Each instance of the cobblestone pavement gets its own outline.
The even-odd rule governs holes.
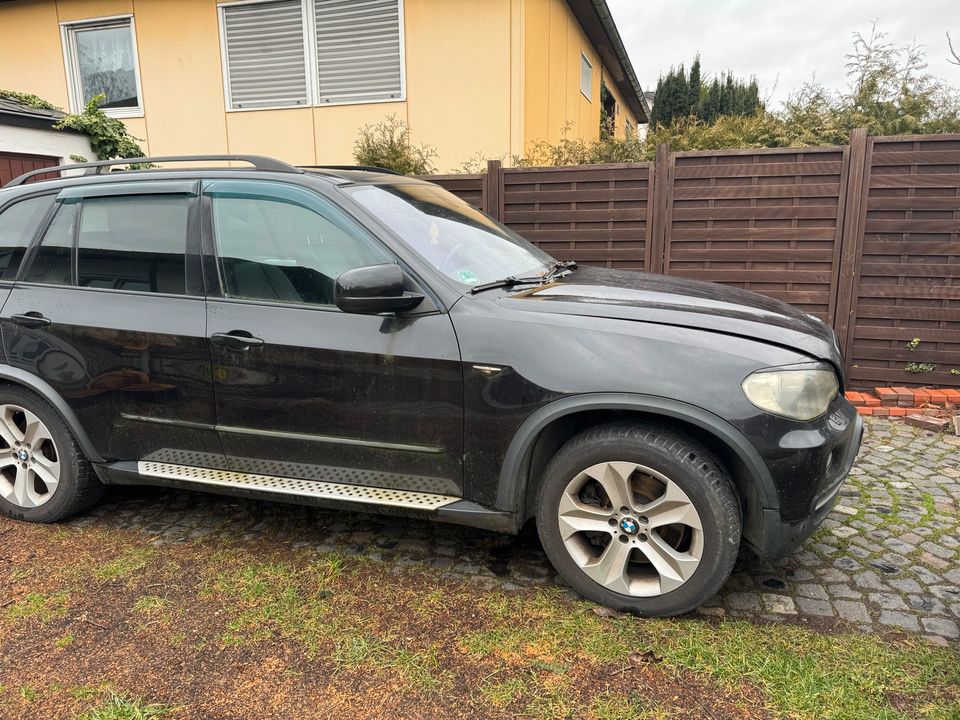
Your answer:
[[[960,640],[960,437],[937,435],[889,421],[868,419],[864,447],[835,509],[822,528],[793,555],[771,566],[740,570],[732,576],[720,595],[698,611],[706,615],[733,616],[823,624],[840,621],[866,632],[901,630],[926,636],[938,644],[954,644]],[[253,540],[263,538],[288,542],[293,546],[364,555],[401,567],[417,563],[435,568],[443,575],[476,583],[481,587],[509,590],[531,585],[560,584],[531,531],[515,538],[457,526],[357,513],[343,513],[295,506],[152,488],[116,488],[107,501],[88,515],[72,520],[73,525],[131,529],[154,536],[157,543],[199,542],[214,538]]]

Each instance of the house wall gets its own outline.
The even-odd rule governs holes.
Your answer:
[[[553,143],[564,137],[565,128],[567,139],[596,139],[599,135],[601,74],[606,75],[599,56],[587,38],[565,0],[525,0],[525,47],[524,64],[525,86],[524,123],[524,147],[541,139]],[[636,127],[636,119],[623,102],[622,97],[612,81],[608,81],[607,86],[616,100],[620,110],[615,122],[616,135],[623,137],[627,119]],[[588,100],[580,91],[581,51],[593,66],[592,97]]]
[[[87,137],[80,134],[49,129],[29,128],[0,124],[0,153],[19,153],[57,157],[62,164],[71,163],[70,155],[78,155],[92,161],[98,158],[92,151]]]
[[[65,109],[70,105],[58,23],[133,13],[145,116],[123,120],[150,154],[246,152],[266,154],[299,164],[350,163],[358,128],[393,114],[411,124],[414,142],[425,142],[438,150],[437,169],[450,170],[477,153],[493,158],[521,150],[523,142],[522,107],[522,48],[523,0],[404,0],[406,100],[395,102],[290,109],[226,112],[225,107],[216,0],[22,0],[0,4],[0,87],[36,94]]]

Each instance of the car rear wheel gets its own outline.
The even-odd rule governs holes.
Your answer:
[[[730,575],[738,554],[742,532],[739,505],[728,475],[705,446],[671,428],[652,424],[615,424],[590,429],[568,441],[548,465],[540,488],[537,509],[537,525],[546,553],[563,578],[583,596],[614,608],[651,616],[669,616],[691,611],[714,595]]]
[[[59,414],[45,401],[33,393],[20,387],[6,386],[0,389],[0,513],[10,518],[35,522],[55,522],[70,516],[95,503],[101,496],[104,489]]]

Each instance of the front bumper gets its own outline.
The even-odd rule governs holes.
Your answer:
[[[751,524],[752,532],[744,540],[756,555],[765,559],[776,559],[789,554],[816,530],[833,508],[842,485],[855,461],[862,442],[863,422],[854,409],[843,398],[833,406],[815,431],[804,431],[808,440],[819,435],[819,439],[805,446],[788,432],[776,439],[779,452],[769,466],[783,500],[784,493],[793,500],[787,513],[785,508],[762,508]],[[801,487],[809,489],[802,501],[797,497],[796,490]],[[783,475],[792,467],[798,472],[789,478]],[[797,444],[792,453],[783,454],[791,444]],[[790,454],[797,455],[791,462]]]

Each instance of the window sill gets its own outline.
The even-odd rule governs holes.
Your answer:
[[[314,104],[273,106],[252,108],[225,108],[226,113],[237,113],[280,110],[300,110],[339,106],[364,105],[405,102],[406,98],[404,94],[399,97],[395,98],[368,100],[351,100]]]

